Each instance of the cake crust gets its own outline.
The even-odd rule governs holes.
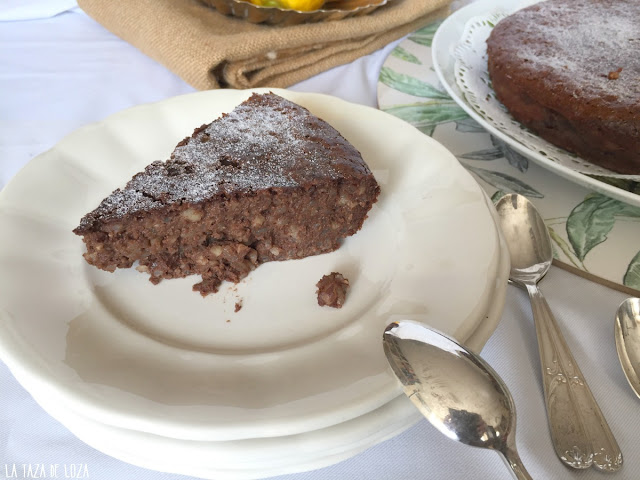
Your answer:
[[[488,66],[493,88],[497,96],[514,118],[548,141],[593,163],[620,173],[640,174],[640,52],[640,3],[635,0],[547,0],[516,12],[498,23],[487,41]]]
[[[338,248],[342,239],[358,231],[379,193],[378,183],[358,151],[332,127],[299,105],[271,93],[261,95],[255,94],[232,111],[209,124],[196,128],[193,134],[180,142],[167,162],[154,162],[132,178],[124,188],[116,190],[83,218],[74,233],[82,236],[87,248],[85,259],[91,264],[108,271],[131,267],[136,261],[138,270],[148,273],[153,284],[168,278],[201,275],[202,281],[193,287],[204,295],[215,292],[222,281],[238,282],[260,264],[268,261],[294,259],[329,252]]]

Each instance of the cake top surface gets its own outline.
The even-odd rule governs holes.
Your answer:
[[[506,54],[511,58],[511,64],[537,78],[548,79],[552,88],[561,88],[571,95],[578,96],[586,100],[615,104],[619,106],[640,106],[640,12],[640,0],[548,0],[518,11],[498,23],[491,34],[492,54],[500,56]]]
[[[178,144],[168,161],[154,162],[133,177],[123,189],[119,189],[103,200],[98,207],[83,218],[77,230],[84,231],[97,221],[119,218],[127,214],[156,208],[175,203],[197,203],[219,194],[245,193],[274,188],[285,188],[317,183],[327,179],[356,177],[371,174],[359,152],[330,125],[296,104],[272,93],[252,95],[249,99],[211,123],[196,129],[191,137],[186,138]]]

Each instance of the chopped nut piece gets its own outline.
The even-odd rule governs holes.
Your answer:
[[[611,80],[615,80],[618,79],[622,70],[622,68],[618,68],[617,70],[611,71],[608,73],[608,77],[607,78]]]
[[[194,209],[193,208],[189,208],[189,209],[183,211],[181,214],[183,217],[192,222],[197,222],[201,220],[202,218],[202,212]]]
[[[263,225],[265,221],[265,217],[261,216],[263,215],[257,214],[252,220],[252,227],[259,227]]]
[[[317,293],[318,305],[323,306],[329,306],[335,308],[341,308],[345,302],[347,290],[349,286],[349,281],[341,274],[337,272],[332,272],[331,274],[323,276],[317,284]]]

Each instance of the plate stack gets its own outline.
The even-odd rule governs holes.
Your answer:
[[[331,97],[271,89],[328,121],[359,149],[381,186],[381,195],[360,232],[346,240],[337,252],[300,260],[264,264],[238,285],[226,285],[216,294],[204,298],[191,291],[192,278],[165,281],[155,286],[133,269],[107,273],[85,264],[82,240],[71,232],[82,216],[151,161],[168,156],[176,143],[199,125],[207,123],[246,99],[253,91],[224,90],[201,92],[123,111],[102,122],[80,129],[28,164],[0,194],[0,357],[41,406],[87,444],[124,461],[152,469],[214,479],[253,479],[317,468],[345,459],[408,428],[421,417],[402,393],[386,363],[381,342],[383,328],[394,319],[409,318],[425,322],[479,350],[493,331],[503,310],[509,261],[490,203],[474,180],[442,145],[388,114]],[[338,270],[350,280],[351,287],[343,309],[317,306],[314,285],[324,274]]]

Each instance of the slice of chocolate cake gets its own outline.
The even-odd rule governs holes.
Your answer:
[[[87,251],[84,256],[88,263],[107,271],[130,267],[138,261],[137,270],[149,273],[151,282],[157,283],[164,279],[200,275],[203,280],[193,287],[204,295],[216,292],[222,281],[238,282],[261,263],[276,260],[296,259],[332,251],[338,248],[342,239],[358,231],[379,193],[377,182],[358,151],[331,126],[295,103],[271,93],[262,95],[254,94],[231,112],[195,130],[192,136],[180,141],[168,161],[153,163],[134,176],[124,188],[116,190],[83,218],[74,233],[83,236]]]

